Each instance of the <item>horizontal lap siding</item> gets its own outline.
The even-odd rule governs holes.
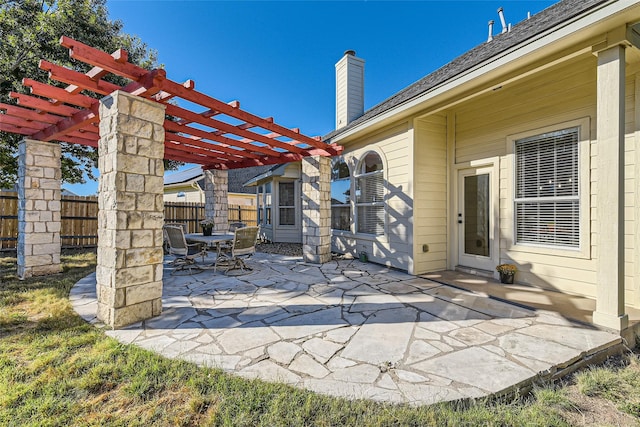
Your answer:
[[[408,123],[404,122],[345,146],[344,158],[353,173],[358,163],[368,151],[373,150],[381,154],[385,168],[385,184],[387,189],[386,204],[386,233],[382,236],[364,235],[335,232],[332,241],[334,250],[355,255],[363,251],[367,253],[368,257],[371,261],[405,270],[409,269],[411,253],[409,245],[413,216],[413,203],[410,191],[411,182],[408,164],[412,156],[409,150],[410,132]]]
[[[447,163],[446,148],[447,128],[446,115],[433,115],[415,121],[414,144],[414,235],[413,243],[414,261],[414,273],[418,274],[445,269],[447,265]],[[424,244],[428,245],[428,252],[423,252]]]
[[[590,118],[591,141],[595,140],[596,92],[596,58],[589,55],[571,62],[540,73],[536,76],[493,92],[456,110],[455,156],[457,164],[501,155],[499,184],[500,190],[500,262],[514,262],[519,266],[518,281],[570,293],[595,296],[595,261],[591,259],[547,255],[532,247],[523,246],[516,251],[509,248],[514,226],[512,222],[513,196],[510,192],[512,176],[511,160],[507,156],[507,136],[586,117]],[[581,159],[582,166],[594,168],[595,159]],[[595,187],[591,185],[591,199],[595,198]],[[595,237],[592,233],[590,245],[595,248]],[[587,222],[582,225],[593,227],[593,223]],[[592,205],[590,217],[594,218]],[[595,156],[593,149],[590,156]]]

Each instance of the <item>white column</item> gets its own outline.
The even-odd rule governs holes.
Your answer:
[[[18,278],[23,279],[34,276],[42,276],[61,272],[60,256],[61,246],[60,232],[61,228],[61,148],[59,144],[26,139],[20,142],[18,150],[18,223],[17,266]]]
[[[117,91],[100,101],[99,180],[98,248],[96,273],[98,302],[98,319],[113,328],[117,328],[159,315],[162,311],[163,243],[164,204],[163,200],[164,150],[164,105],[123,92]]]
[[[598,237],[597,246],[597,275],[596,310],[593,314],[594,324],[620,331],[628,328],[628,317],[625,312],[624,247],[624,148],[625,86],[625,48],[621,45],[615,45],[597,53],[598,58],[597,79],[597,174],[596,191],[597,197],[595,230]]]

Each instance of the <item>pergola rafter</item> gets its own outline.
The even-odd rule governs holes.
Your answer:
[[[10,96],[16,99],[19,106],[0,103],[0,131],[15,133],[40,141],[59,141],[96,147],[99,139],[99,100],[81,92],[85,91],[104,96],[120,90],[166,105],[166,114],[174,119],[165,119],[165,158],[203,165],[204,169],[226,169],[291,162],[313,155],[332,156],[341,153],[343,147],[323,143],[319,137],[308,137],[295,128],[291,129],[275,123],[272,117],[260,117],[242,110],[238,101],[226,103],[197,91],[191,79],[182,84],[167,79],[165,70],[159,69],[149,71],[129,62],[127,52],[121,49],[110,55],[69,38],[61,37],[60,44],[69,49],[70,57],[93,66],[86,74],[41,60],[40,68],[48,72],[50,79],[69,85],[64,88],[42,83],[28,78],[23,79],[23,84],[31,89],[31,96],[12,92]],[[110,73],[131,80],[128,84],[121,86],[104,80]],[[200,113],[168,102],[184,100],[204,108]]]

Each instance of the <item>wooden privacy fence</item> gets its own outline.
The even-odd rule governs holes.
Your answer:
[[[186,223],[189,233],[202,232],[199,223],[204,217],[204,204],[200,203],[168,202],[164,203],[165,222]],[[228,205],[228,222],[242,222],[248,225],[257,225],[257,210],[255,206]]]
[[[61,201],[61,243],[63,248],[74,248],[93,247],[97,246],[97,223],[98,205],[96,196],[62,196]],[[17,192],[0,192],[0,250],[14,250],[17,244],[18,224],[17,218],[18,204]],[[187,223],[189,232],[201,232],[199,223],[204,217],[204,204],[195,203],[165,202],[165,222]],[[229,205],[228,218],[230,222],[242,222],[248,225],[257,225],[257,214],[256,207],[250,206]]]

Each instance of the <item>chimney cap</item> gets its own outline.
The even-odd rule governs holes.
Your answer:
[[[356,54],[355,50],[353,50],[349,49],[351,50],[346,50],[344,53],[345,56],[349,55],[353,56],[357,55]]]

